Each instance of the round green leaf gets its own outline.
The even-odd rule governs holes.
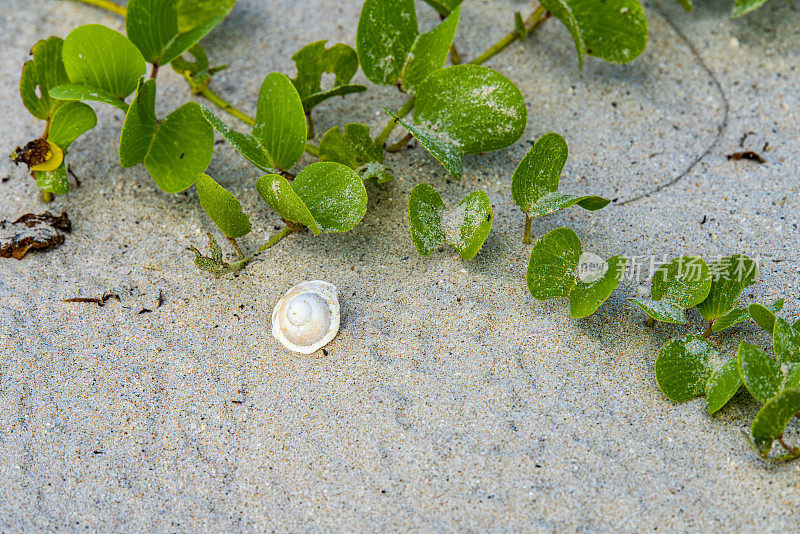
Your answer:
[[[311,213],[322,232],[346,232],[356,226],[366,213],[367,195],[363,182],[353,170],[344,165],[332,162],[318,162],[304,168],[291,183],[292,187]]]
[[[368,163],[382,163],[384,159],[384,150],[382,145],[373,141],[370,134],[370,128],[363,124],[353,123],[345,125],[343,129],[337,126],[327,131],[322,138],[319,145],[320,161],[332,161],[346,165],[355,170]]]
[[[426,132],[432,137],[442,139],[456,145],[463,154],[474,154],[506,148],[520,139],[527,123],[527,112],[522,95],[517,87],[508,79],[494,70],[479,65],[459,65],[435,71],[418,86],[414,117],[419,129]]]
[[[419,32],[417,22],[414,0],[366,0],[363,5],[357,28],[356,47],[359,61],[366,78],[379,85],[393,85],[399,77]]]
[[[63,195],[69,193],[70,187],[64,161],[59,167],[52,171],[35,171],[34,174],[37,185],[42,191]]]
[[[661,266],[656,271],[652,283],[651,297],[656,301],[664,301],[678,305],[685,309],[697,305],[707,297],[711,287],[711,277],[708,266],[700,257],[683,256]]]
[[[491,202],[487,194],[479,190],[470,194],[461,201],[457,206],[442,213],[442,224],[447,243],[457,250],[464,260],[470,260],[478,253],[489,234],[491,229],[493,216]]]
[[[782,363],[796,363],[800,362],[800,320],[796,321],[794,325],[790,325],[783,319],[778,316],[775,320],[773,334],[773,348],[776,358]]]
[[[719,354],[712,343],[701,337],[690,333],[683,339],[672,339],[661,348],[655,363],[655,376],[660,389],[671,401],[682,402],[694,398],[703,394],[708,380],[712,373],[711,358]]]
[[[415,246],[420,254],[425,257],[430,256],[438,248],[446,243],[446,239],[441,217],[446,207],[440,195],[432,185],[423,183],[414,187],[410,195],[408,208],[410,232]]]
[[[468,195],[455,208],[447,209],[438,192],[430,184],[419,184],[412,191],[409,201],[409,225],[415,246],[422,256],[429,256],[441,245],[448,244],[457,250],[464,260],[471,260],[477,253],[490,233],[493,215],[490,199],[484,191],[476,191]]]
[[[282,169],[289,169],[299,161],[304,152],[307,136],[307,129],[303,104],[297,91],[289,78],[281,73],[271,73],[264,79],[259,94],[253,136],[267,151],[276,165]]]
[[[72,84],[84,85],[107,92],[117,98],[124,99],[136,89],[139,78],[145,73],[146,65],[141,52],[123,35],[107,27],[95,23],[75,28],[64,40],[62,54],[64,66]]]
[[[240,203],[237,198],[227,191],[208,175],[200,172],[197,177],[197,191],[200,204],[223,233],[230,238],[237,238],[245,235],[251,231],[251,224],[248,216],[242,212]]]
[[[62,61],[62,48],[63,40],[55,36],[50,38],[38,41],[31,51],[33,58],[24,63],[20,79],[20,96],[24,104],[31,114],[45,121],[63,102],[50,98],[49,91],[53,87],[70,82]]]
[[[576,284],[570,293],[570,313],[572,317],[577,318],[587,317],[595,312],[610,296],[618,286],[624,274],[627,260],[624,256],[617,255],[604,262],[604,272],[600,276],[595,270],[597,266],[592,266],[588,273],[593,274],[586,280],[578,279]]]
[[[577,283],[576,276],[576,270],[580,262],[582,248],[577,235],[574,231],[568,228],[557,228],[544,236],[535,243],[531,252],[526,278],[529,290],[534,299],[543,300],[568,296]]]
[[[206,169],[212,158],[214,139],[213,129],[202,115],[199,104],[190,101],[171,113],[159,124],[155,137],[144,160],[144,164],[156,184],[166,192],[176,192],[184,190],[195,183],[197,175]]]
[[[758,268],[757,263],[745,255],[738,254],[720,258],[709,265],[709,271],[713,277],[709,293],[705,300],[696,306],[698,310],[704,318],[710,321],[721,317],[734,309],[742,290],[754,284],[758,276]]]
[[[605,0],[601,2],[594,0],[541,0],[541,5],[562,22],[572,34],[578,54],[580,67],[583,68],[583,53],[598,57],[614,63],[628,63],[640,55],[646,46],[648,34],[648,26],[646,16],[638,0]]]
[[[320,229],[311,213],[285,177],[275,174],[261,176],[257,182],[257,190],[264,201],[287,222],[303,225],[311,229],[315,236],[320,234]]]
[[[706,384],[705,392],[707,400],[707,411],[709,415],[715,413],[725,406],[729,400],[733,397],[740,388],[742,384],[738,369],[738,363],[737,358],[729,358],[724,364],[712,372]]]
[[[441,14],[446,16],[455,9],[460,6],[463,0],[423,0]]]
[[[126,113],[121,132],[118,151],[120,164],[126,168],[142,163],[145,159],[155,136],[157,125],[157,121],[155,113],[156,85],[155,80],[151,79],[146,81],[142,80]]]
[[[739,374],[746,388],[759,402],[765,403],[780,391],[784,377],[780,364],[761,349],[745,342],[741,342],[737,352]]]
[[[49,140],[53,142],[57,145],[65,152],[79,136],[95,127],[97,122],[97,118],[93,109],[89,106],[80,102],[69,102],[55,110],[51,120],[49,134]]]
[[[800,389],[792,388],[784,390],[765,403],[754,419],[751,429],[753,440],[763,456],[769,453],[773,440],[781,436],[788,424],[800,410]]]

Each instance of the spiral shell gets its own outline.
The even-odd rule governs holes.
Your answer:
[[[300,283],[289,290],[275,306],[272,317],[272,333],[285,347],[294,352],[305,354],[310,354],[328,344],[337,334],[340,324],[340,310],[336,287],[324,281],[315,280]]]

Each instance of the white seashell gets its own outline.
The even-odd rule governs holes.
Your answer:
[[[294,352],[305,354],[311,354],[329,343],[337,335],[340,324],[340,310],[336,287],[324,281],[315,280],[300,283],[289,290],[275,306],[272,317],[272,333],[285,347]]]

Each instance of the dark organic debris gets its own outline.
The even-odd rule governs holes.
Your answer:
[[[0,257],[22,259],[30,249],[43,249],[59,245],[64,242],[64,233],[71,232],[71,223],[65,211],[58,217],[46,211],[44,214],[38,215],[30,213],[22,216],[13,222],[7,221],[0,221]]]
[[[39,138],[29,142],[23,147],[17,147],[11,155],[11,159],[15,164],[24,163],[28,169],[35,165],[45,162],[50,151],[50,147],[46,140]]]
[[[99,298],[93,298],[79,297],[67,299],[63,299],[63,302],[76,303],[91,303],[96,304],[100,307],[103,307],[107,301],[113,298],[117,300],[117,301],[121,301],[120,297],[116,294],[109,293],[105,293]]]
[[[742,152],[737,152],[727,155],[727,160],[747,160],[756,162],[760,164],[765,163],[765,160],[757,153],[753,151],[744,151]]]

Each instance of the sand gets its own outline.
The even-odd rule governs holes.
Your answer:
[[[556,20],[545,23],[536,34],[489,63],[520,86],[530,110],[524,139],[508,150],[467,158],[462,182],[449,181],[440,165],[419,146],[387,158],[398,178],[383,190],[369,185],[369,209],[362,223],[345,235],[292,235],[239,275],[216,280],[195,270],[187,246],[201,246],[212,226],[192,191],[171,195],[160,192],[141,166],[124,171],[115,157],[122,114],[100,105],[98,129],[76,141],[68,157],[82,186],[45,207],[24,170],[0,158],[0,220],[31,212],[68,211],[74,230],[57,250],[0,261],[0,528],[4,531],[529,531],[714,531],[797,529],[800,463],[770,464],[757,459],[741,439],[759,405],[742,392],[717,416],[706,416],[704,399],[674,405],[659,392],[652,369],[658,348],[672,337],[705,328],[694,311],[689,326],[645,326],[643,314],[625,299],[646,293],[647,268],[627,279],[595,316],[571,320],[566,299],[540,303],[530,297],[523,279],[530,247],[522,243],[524,217],[510,200],[510,175],[534,139],[552,130],[565,136],[571,151],[561,186],[562,192],[605,195],[616,202],[594,214],[574,207],[533,222],[535,237],[561,225],[575,228],[587,252],[630,255],[643,264],[689,253],[711,258],[741,252],[761,258],[761,280],[743,295],[742,303],[787,298],[785,317],[798,317],[798,188],[800,184],[800,77],[796,3],[774,0],[737,22],[728,19],[729,1],[698,2],[694,13],[684,13],[675,1],[647,2],[651,39],[643,56],[625,67],[588,59],[581,74],[569,34]],[[360,1],[240,0],[230,17],[204,41],[213,63],[231,63],[212,86],[251,113],[262,77],[276,69],[294,75],[290,54],[314,39],[353,44]],[[24,112],[18,93],[19,69],[34,41],[92,21],[122,29],[121,19],[93,8],[66,2],[6,0],[0,13],[0,154],[38,135],[43,125]],[[416,253],[409,234],[405,207],[412,186],[432,182],[450,206],[477,188],[486,190],[494,205],[493,231],[476,259],[466,263],[449,247],[424,260]],[[270,310],[288,287],[307,279],[324,279],[339,286],[343,328],[324,354],[293,355],[270,337]],[[280,220],[256,195],[257,170],[226,145],[218,146],[208,172],[240,198],[255,228],[241,243],[253,249],[280,228]],[[526,2],[467,0],[456,42],[472,58],[510,29],[513,10],[528,11]],[[381,106],[398,109],[403,97],[393,88],[374,89],[328,102],[314,112],[318,133],[345,122],[366,122],[376,134],[385,122]],[[159,76],[159,115],[190,99],[184,80],[165,68]],[[767,337],[749,322],[717,336],[725,357],[743,340],[766,346]],[[67,297],[98,297],[107,291],[120,296],[103,307],[63,302]],[[767,162],[729,161],[726,154],[746,149],[760,151]],[[686,176],[652,196],[625,202],[672,180],[705,153]],[[421,22],[430,27],[437,18],[427,11]]]

